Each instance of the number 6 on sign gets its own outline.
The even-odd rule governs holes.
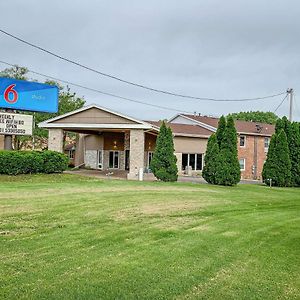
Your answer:
[[[5,89],[4,94],[4,99],[10,104],[16,103],[18,99],[18,94],[16,90],[14,90],[14,88],[16,85],[17,84],[12,84],[10,85]],[[12,100],[11,98],[11,94],[13,95]]]

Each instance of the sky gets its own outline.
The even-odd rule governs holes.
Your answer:
[[[296,0],[195,0],[180,1],[162,0],[77,1],[73,0],[57,1],[12,0],[0,2],[0,28],[30,42],[105,73],[130,81],[158,89],[200,97],[227,99],[236,99],[266,96],[283,92],[290,88],[295,89],[295,100],[294,119],[300,121],[300,2]],[[186,99],[153,92],[110,79],[78,67],[23,44],[0,33],[0,60],[27,67],[31,70],[106,92],[137,100],[178,110],[218,116],[226,113],[253,110],[274,111],[284,96],[252,102],[212,102]],[[70,86],[72,91],[85,98],[87,104],[95,103],[113,110],[144,120],[170,118],[177,112],[156,108],[110,97],[76,87]],[[280,116],[288,114],[288,100],[276,111]],[[45,78],[30,74],[31,78],[43,82]],[[0,70],[5,69],[6,65],[0,64]]]

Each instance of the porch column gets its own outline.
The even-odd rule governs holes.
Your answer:
[[[85,156],[84,149],[84,142],[85,144],[84,135],[82,134],[77,134],[76,140],[75,157],[75,161],[74,159],[75,165],[75,167],[78,166],[82,165],[84,162],[84,154]]]
[[[130,131],[130,158],[129,169],[129,173],[127,177],[130,180],[138,180],[138,176],[139,170],[140,168],[144,168],[144,149],[145,135],[143,130],[139,129],[134,129]]]
[[[48,149],[54,151],[60,152],[63,153],[63,130],[61,129],[49,129],[48,145]]]

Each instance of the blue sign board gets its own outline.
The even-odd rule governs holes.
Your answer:
[[[33,82],[26,81],[0,77],[0,108],[41,112],[56,113],[58,110],[58,88],[55,86]]]

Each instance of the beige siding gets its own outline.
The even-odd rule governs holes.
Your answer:
[[[206,153],[207,139],[203,138],[189,137],[175,137],[174,140],[175,153]]]
[[[4,148],[4,135],[0,135],[0,150],[3,150]]]
[[[84,124],[136,124],[136,123],[132,121],[102,110],[96,108],[93,108],[86,110],[64,118],[53,122],[54,123],[63,123]]]
[[[86,136],[85,137],[85,150],[96,150],[103,149],[103,136],[101,135],[88,135]]]

